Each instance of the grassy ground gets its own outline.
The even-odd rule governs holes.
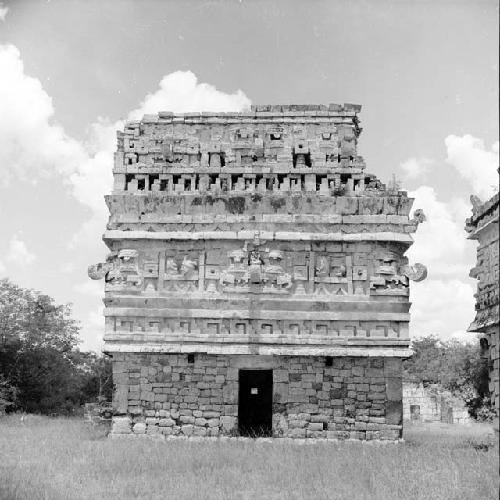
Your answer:
[[[220,499],[399,499],[496,499],[498,491],[498,446],[488,426],[407,426],[404,444],[372,445],[351,442],[301,445],[287,443],[158,441],[147,439],[106,440],[104,429],[92,428],[80,420],[29,416],[22,421],[18,415],[0,418],[0,500],[27,499]]]

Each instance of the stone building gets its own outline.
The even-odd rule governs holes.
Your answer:
[[[440,422],[452,424],[469,424],[471,421],[468,411],[463,401],[441,387],[437,384],[425,386],[420,382],[403,380],[403,419],[415,422]]]
[[[476,317],[467,331],[478,332],[482,335],[480,340],[484,355],[488,359],[490,379],[489,388],[492,402],[498,414],[500,409],[499,372],[499,281],[499,193],[483,204],[475,195],[470,198],[473,206],[472,215],[466,222],[466,230],[469,234],[468,238],[479,241],[477,252],[477,263],[470,273],[471,277],[478,279],[476,298]]]
[[[373,175],[365,173],[365,164],[357,152],[360,105],[322,105],[258,106],[245,113],[162,113],[128,123],[118,135],[113,192],[105,198],[111,215],[103,238],[111,252],[105,262],[88,268],[91,279],[105,278],[105,352],[112,356],[115,388],[113,432],[198,436],[245,435],[398,440],[402,431],[402,359],[409,356],[409,279],[420,280],[427,274],[424,265],[409,266],[404,254],[413,241],[411,235],[425,216],[419,209],[409,218],[413,200],[395,186],[387,187]]]

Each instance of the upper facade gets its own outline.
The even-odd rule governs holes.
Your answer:
[[[466,222],[466,230],[469,234],[468,239],[477,240],[479,244],[477,250],[477,264],[470,272],[470,276],[478,280],[476,299],[476,316],[468,331],[486,333],[492,326],[498,329],[499,319],[499,198],[498,193],[483,204],[476,196],[471,196],[471,201],[473,205],[473,214]]]
[[[89,268],[91,278],[106,278],[106,351],[183,352],[408,356],[409,279],[422,280],[427,273],[423,265],[409,266],[404,253],[413,242],[412,235],[425,217],[419,209],[409,216],[413,200],[395,185],[387,187],[372,174],[366,173],[363,158],[357,154],[360,105],[257,106],[244,113],[161,113],[128,123],[119,134],[114,170],[114,189],[105,199],[111,213],[104,239],[111,252],[106,262]]]

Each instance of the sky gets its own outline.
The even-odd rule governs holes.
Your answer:
[[[117,131],[125,120],[160,111],[239,111],[252,104],[356,103],[363,106],[360,116],[363,130],[357,149],[367,162],[367,170],[386,182],[394,175],[415,200],[414,208],[423,208],[428,220],[420,226],[408,254],[411,263],[421,262],[428,267],[428,279],[411,287],[412,315],[410,330],[412,337],[434,334],[442,338],[468,339],[467,328],[473,319],[476,282],[467,275],[475,263],[476,242],[465,239],[464,223],[471,212],[470,193],[485,200],[497,190],[499,157],[498,126],[498,10],[497,1],[405,0],[352,1],[288,0],[279,1],[39,0],[0,1],[0,276],[53,296],[58,303],[73,303],[74,317],[82,323],[82,349],[100,350],[104,324],[102,312],[103,283],[87,278],[87,266],[104,260],[107,251],[101,240],[108,214],[102,197],[111,190],[111,171]]]

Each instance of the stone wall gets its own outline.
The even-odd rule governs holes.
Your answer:
[[[253,356],[165,354],[133,354],[115,353],[113,359],[114,382],[116,387],[114,402],[115,412],[113,434],[160,434],[168,436],[238,436],[238,381],[240,369],[273,369],[273,437],[380,440],[398,440],[402,432],[402,399],[401,358],[336,357],[331,360],[331,367],[324,356]]]
[[[422,383],[403,382],[403,414],[404,420],[408,420],[424,422],[442,422],[454,424],[466,424],[470,423],[470,417],[463,401],[460,400],[438,386],[424,387]]]
[[[424,280],[427,270],[420,264],[410,265],[405,254],[413,242],[412,235],[426,216],[418,209],[410,215],[413,201],[394,179],[387,186],[365,170],[364,160],[357,152],[360,105],[259,105],[243,113],[196,113],[176,114],[160,112],[129,123],[117,135],[113,190],[105,199],[111,215],[103,239],[110,251],[105,261],[89,267],[89,277],[105,280],[105,352],[113,356],[116,382],[114,433],[160,433],[166,435],[231,435],[247,428],[246,419],[252,420],[255,402],[245,390],[266,400],[265,426],[259,419],[251,422],[249,433],[261,429],[276,436],[375,439],[398,439],[402,431],[401,360],[411,355],[409,344],[409,282]],[[241,418],[238,424],[238,385],[240,370],[273,370],[272,412],[269,373],[243,373],[251,379],[247,390],[242,378]],[[261,377],[265,392],[256,387]]]
[[[476,316],[468,331],[481,333],[481,345],[489,365],[489,388],[492,402],[498,414],[500,410],[500,361],[499,338],[500,322],[499,249],[499,193],[483,204],[477,197],[472,196],[473,214],[466,222],[466,230],[469,234],[469,239],[478,240],[477,255],[477,265],[470,271],[470,276],[478,280],[476,299]]]

